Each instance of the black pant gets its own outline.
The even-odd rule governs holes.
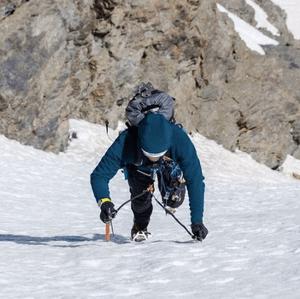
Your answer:
[[[131,208],[133,212],[134,216],[134,222],[140,230],[146,229],[149,223],[153,208],[152,203],[152,195],[150,192],[146,192],[145,194],[135,199],[131,203]],[[140,194],[144,191],[151,185],[155,182],[151,177],[141,173],[137,171],[136,167],[129,167],[128,170],[128,181],[130,189],[131,197],[132,198]]]
[[[149,192],[147,192],[141,196],[139,196],[142,193],[151,185],[153,185],[154,181],[151,175],[148,175],[139,171],[134,165],[127,168],[128,177],[128,181],[130,189],[131,197],[132,198],[138,196],[138,197],[131,202],[131,208],[133,212],[134,216],[134,222],[139,229],[142,230],[148,226],[152,212],[153,208],[152,203],[152,194]],[[165,168],[165,170],[157,173],[158,183],[158,187],[162,197],[163,203],[170,207],[175,208],[179,207],[182,203],[184,199],[185,195],[185,184],[181,183],[177,180],[173,181],[170,173],[171,169]],[[167,186],[168,190],[165,190]]]

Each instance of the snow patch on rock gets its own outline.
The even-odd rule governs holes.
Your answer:
[[[287,24],[288,28],[294,36],[295,39],[300,39],[300,4],[299,0],[272,0],[275,4],[279,6],[284,10],[286,11],[287,15]]]
[[[268,37],[240,18],[234,14],[230,12],[220,4],[217,4],[218,9],[219,11],[227,14],[230,19],[234,22],[234,27],[235,29],[239,34],[241,38],[251,50],[255,51],[262,55],[265,55],[265,52],[261,45],[277,45],[280,43],[279,42],[275,40]]]
[[[257,28],[264,28],[271,32],[274,35],[280,36],[278,29],[274,26],[268,21],[268,16],[266,12],[258,5],[252,0],[245,0],[247,4],[251,6],[255,11],[255,19],[257,23]]]

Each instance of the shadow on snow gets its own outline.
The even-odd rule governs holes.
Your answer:
[[[41,245],[53,247],[77,247],[89,245],[88,242],[93,242],[100,241],[105,242],[105,234],[95,234],[91,237],[77,236],[57,236],[43,237],[23,235],[5,234],[0,234],[0,242],[12,242],[17,244],[30,245]],[[111,242],[118,244],[130,243],[129,239],[123,236],[119,235],[115,235],[111,237]],[[65,242],[69,244],[55,244],[55,242]],[[97,244],[92,244],[95,245]]]

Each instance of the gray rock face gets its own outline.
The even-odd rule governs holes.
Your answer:
[[[86,0],[80,1],[62,0],[3,1],[0,5],[0,27],[0,133],[41,149],[55,151],[63,150],[68,142],[68,118],[80,118],[99,123],[109,120],[112,126],[116,125],[118,119],[124,119],[125,108],[133,88],[140,81],[150,81],[159,88],[168,92],[176,98],[176,118],[190,131],[196,131],[219,142],[231,150],[239,149],[248,152],[257,160],[275,169],[281,164],[288,153],[300,158],[299,136],[300,96],[298,85],[300,81],[300,56],[299,43],[294,41],[285,24],[285,14],[269,0],[256,2],[268,12],[270,21],[279,29],[281,35],[275,38],[270,32],[262,31],[280,42],[280,46],[264,47],[267,54],[263,56],[249,49],[234,30],[232,20],[218,11],[214,0],[119,1],[115,0]],[[254,11],[244,0],[218,1],[255,27]]]

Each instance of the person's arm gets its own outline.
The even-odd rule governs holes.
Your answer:
[[[191,214],[191,224],[198,224],[203,222],[204,198],[204,191],[205,189],[204,178],[199,160],[194,146],[192,142],[186,133],[182,129],[178,128],[174,137],[176,148],[176,152],[177,160],[181,169],[182,169],[184,178],[185,178],[189,197],[189,202]]]
[[[109,181],[114,177],[117,172],[122,166],[122,155],[127,131],[123,131],[110,147],[102,158],[97,166],[92,173],[90,179],[91,184],[93,192],[97,202],[102,199],[106,198],[110,198],[109,185]]]

